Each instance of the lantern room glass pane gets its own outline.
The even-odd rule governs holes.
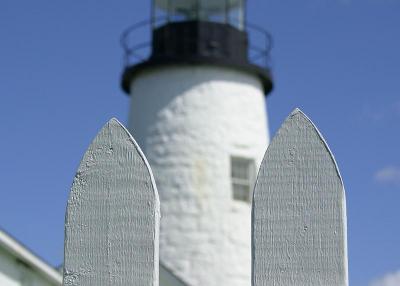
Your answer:
[[[197,4],[198,6],[197,0],[189,0],[184,3],[184,5],[177,0],[169,0],[170,4],[169,10],[170,16],[170,21],[173,22],[188,21],[195,20],[197,17],[198,11]]]
[[[240,5],[236,5],[228,7],[228,16],[227,16],[229,24],[239,29],[240,30],[244,30],[245,24],[245,16],[244,1],[246,0],[238,0],[240,3]]]
[[[168,21],[168,15],[167,11],[164,10],[159,8],[158,6],[153,5],[152,8],[151,23],[152,29],[154,29],[167,23]]]
[[[157,17],[164,16],[166,22],[175,22],[199,20],[200,21],[206,21],[229,24],[241,30],[244,29],[244,8],[245,0],[153,0],[153,16]],[[157,24],[154,26],[161,26]],[[152,22],[158,22],[157,20]]]

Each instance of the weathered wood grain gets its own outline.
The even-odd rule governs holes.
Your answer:
[[[158,272],[159,222],[160,216],[158,195],[152,174],[148,164],[142,152],[130,134],[116,119],[112,119],[102,129],[87,150],[76,174],[68,202],[65,227],[65,253],[63,285],[99,286],[134,285],[158,286]]]
[[[313,124],[300,110],[296,109],[286,120],[269,146],[259,172],[253,198],[252,223],[252,285],[257,286],[267,285],[282,286],[337,286],[348,285],[347,262],[346,219],[345,194],[340,174],[332,154],[321,135]]]

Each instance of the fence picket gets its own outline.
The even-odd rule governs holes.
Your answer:
[[[252,215],[252,286],[268,285],[283,286],[337,286],[348,285],[345,193],[340,175],[335,161],[326,143],[313,123],[297,108],[286,120],[269,146],[260,169],[254,193]]]
[[[158,266],[159,228],[160,210],[158,194],[150,168],[142,152],[128,131],[115,119],[111,119],[98,134],[86,152],[75,176],[67,208],[65,228],[65,252],[63,285],[98,286],[135,285],[158,286]]]

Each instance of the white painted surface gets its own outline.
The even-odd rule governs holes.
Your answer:
[[[230,285],[250,285],[251,276],[250,225],[251,210],[248,203],[233,201],[230,176],[230,156],[241,156],[254,159],[258,167],[268,144],[265,98],[259,79],[249,74],[222,68],[207,66],[170,67],[145,72],[135,79],[131,86],[131,109],[129,123],[130,130],[144,151],[154,173],[160,195],[162,215],[160,241],[160,256],[163,263],[189,285],[197,286]]]
[[[0,286],[57,286],[61,285],[62,276],[57,271],[37,257],[14,239],[1,230],[0,231]]]
[[[285,121],[272,141],[265,155],[257,180],[253,201],[253,286],[264,286],[268,285],[283,286],[348,286],[347,259],[346,217],[345,194],[341,178],[335,160],[327,145],[315,126],[300,110],[296,109]]]
[[[159,285],[162,286],[186,286],[182,280],[181,280],[173,274],[170,270],[165,268],[165,266],[160,263],[159,269],[160,271],[159,275],[160,279],[160,281]]]
[[[117,286],[136,285],[157,286],[159,281],[158,272],[159,219],[160,215],[158,195],[150,168],[140,149],[129,133],[116,119],[112,119],[102,129],[87,150],[75,177],[68,202],[65,227],[64,285],[99,286]]]

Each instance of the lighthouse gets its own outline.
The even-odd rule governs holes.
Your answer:
[[[250,285],[251,267],[251,198],[257,171],[269,141],[267,114],[265,100],[273,85],[268,67],[256,59],[266,59],[269,49],[269,36],[258,28],[266,44],[254,50],[248,34],[249,25],[246,19],[246,0],[152,0],[150,23],[151,33],[150,54],[146,58],[135,60],[136,52],[147,45],[139,42],[133,47],[125,42],[127,64],[122,75],[122,88],[130,98],[129,128],[144,152],[153,170],[161,202],[160,263],[184,284],[194,286],[235,285]]]

